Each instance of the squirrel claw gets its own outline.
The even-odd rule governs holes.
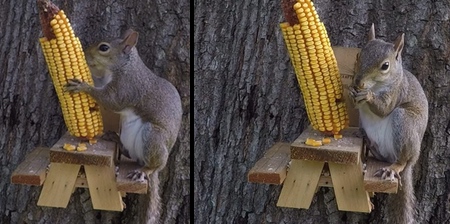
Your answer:
[[[89,87],[88,84],[78,79],[68,79],[68,81],[66,85],[64,85],[64,91],[74,92],[76,93],[84,90]]]
[[[354,105],[355,105],[357,109],[359,107],[357,106],[365,102],[369,101],[373,99],[373,92],[369,89],[358,89],[353,86],[349,86],[348,89],[349,90],[348,94],[350,98],[351,99],[352,99]]]
[[[355,99],[357,92],[354,86],[348,86],[348,94],[349,98],[354,102],[352,103],[356,105],[356,101]]]
[[[360,104],[369,101],[371,101],[373,97],[373,92],[371,90],[367,89],[363,89],[355,93],[354,99],[356,103],[356,104]]]
[[[357,93],[357,92],[354,86],[348,86],[349,94],[353,99]]]
[[[149,178],[147,177],[146,173],[140,170],[133,170],[135,171],[131,171],[127,176],[127,178],[129,178],[134,181],[142,182],[146,181],[144,180]]]
[[[401,178],[398,172],[393,169],[389,168],[390,167],[386,167],[378,170],[373,174],[373,176],[380,177],[382,178],[380,179],[393,181],[396,179],[400,180],[399,181],[400,187],[401,185]]]

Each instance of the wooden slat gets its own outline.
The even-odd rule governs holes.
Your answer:
[[[40,206],[59,207],[63,208],[67,207],[70,197],[75,186],[75,182],[77,178],[80,167],[80,165],[74,164],[50,163],[50,168],[45,181],[43,185],[39,199],[37,204]]]
[[[117,113],[105,109],[104,107],[100,106],[100,111],[102,116],[103,122],[103,128],[104,132],[108,131],[112,131],[119,132],[120,128],[119,129],[120,123],[120,115]]]
[[[373,174],[378,170],[384,167],[386,167],[390,165],[389,163],[382,162],[377,160],[372,157],[368,157],[368,159],[366,163],[366,168],[367,172],[364,176],[364,186],[366,191],[372,192],[393,193],[397,193],[398,187],[398,180],[396,179],[393,181],[387,180],[383,180],[379,177],[374,177]]]
[[[362,138],[356,137],[356,133],[358,132],[358,128],[347,128],[341,131],[343,138],[336,140],[331,136],[332,140],[331,143],[321,146],[316,147],[310,146],[304,144],[307,138],[311,138],[316,140],[320,140],[324,137],[331,137],[315,130],[310,126],[291,144],[291,159],[301,159],[306,160],[330,162],[344,164],[358,164],[360,159],[360,155],[363,143]]]
[[[248,181],[253,183],[274,184],[278,185],[282,183],[286,177],[287,166],[290,160],[290,144],[286,143],[278,142],[269,149],[260,160],[258,160],[248,174]]]
[[[352,82],[354,74],[355,65],[357,54],[362,50],[359,48],[353,48],[336,46],[332,46],[333,51],[337,62],[340,74],[343,87],[343,99],[345,100],[347,108],[347,112],[349,116],[349,127],[359,127],[359,110],[355,108],[355,106],[352,100],[348,95],[348,87]]]
[[[338,209],[344,211],[363,212],[368,213],[372,210],[372,206],[370,200],[368,192],[364,188],[364,186],[361,166],[355,165],[342,164],[332,163],[328,163],[329,168],[333,184],[333,188],[335,193],[336,199],[338,205]]]
[[[121,192],[126,193],[147,194],[148,190],[148,182],[146,179],[144,182],[134,181],[126,177],[130,171],[140,168],[140,166],[135,162],[131,160],[122,158],[119,164],[118,174],[116,177],[116,182],[117,190]],[[89,188],[89,185],[85,175],[82,175],[77,178],[75,185],[77,187],[85,188]]]
[[[331,177],[332,176],[321,176],[319,180],[318,186],[323,187],[333,187],[333,183]]]
[[[78,188],[89,188],[89,187],[86,176],[84,175],[82,176],[78,176],[75,183],[75,187]]]
[[[277,206],[281,207],[300,208],[307,209],[309,208],[316,190],[321,173],[324,162],[311,161],[301,160],[291,160],[291,164],[282,188],[277,204]]]
[[[55,145],[51,147],[50,152],[50,162],[75,164],[84,165],[109,166],[109,167],[113,166],[114,162],[115,151],[115,143],[98,138],[96,144],[91,145],[87,142],[87,150],[79,152],[80,151],[68,151],[62,148],[65,143],[77,145],[82,141],[77,138],[72,136],[67,132]]]
[[[49,163],[49,148],[43,147],[38,147],[35,149],[26,156],[24,161],[15,169],[11,176],[11,182],[15,184],[25,184],[30,185],[41,186],[45,180],[47,167]]]
[[[85,165],[84,167],[87,181],[88,182],[90,195],[94,209],[102,210],[115,211],[123,211],[123,205],[121,195],[117,189],[116,182],[114,167],[100,166]]]
[[[140,166],[134,161],[125,158],[121,158],[121,160],[119,164],[119,168],[117,178],[116,176],[117,184],[117,189],[122,192],[132,193],[143,194],[147,194],[148,190],[148,182],[146,179],[144,182],[134,181],[130,180],[132,179],[127,178],[127,175],[132,171],[140,168]]]

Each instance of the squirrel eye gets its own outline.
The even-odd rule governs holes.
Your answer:
[[[386,62],[382,64],[381,69],[381,70],[386,71],[389,67],[389,62]]]
[[[109,50],[109,46],[105,44],[101,44],[98,48],[100,51],[105,52]]]

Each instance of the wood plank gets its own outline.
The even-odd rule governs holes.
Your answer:
[[[50,166],[49,171],[43,185],[39,199],[37,204],[40,206],[59,207],[63,208],[67,207],[69,200],[75,185],[79,170],[81,166],[76,164],[51,163]]]
[[[119,132],[120,128],[120,116],[119,114],[112,111],[106,109],[102,106],[100,106],[100,111],[102,116],[103,124],[103,128],[104,132],[109,131]]]
[[[117,189],[116,182],[114,167],[100,166],[85,165],[84,167],[87,180],[89,186],[89,190],[94,210],[95,209],[101,210],[116,211],[123,211],[123,205],[121,195]]]
[[[362,168],[360,165],[353,165],[332,163],[328,163],[331,176],[333,184],[333,188],[335,193],[338,209],[343,211],[362,212],[368,213],[372,210],[372,206],[370,200],[368,192],[364,188]]]
[[[75,183],[75,187],[78,188],[89,188],[89,187],[86,176],[78,176]]]
[[[40,186],[42,185],[45,179],[46,175],[47,167],[49,163],[49,148],[45,147],[38,147],[31,151],[25,158],[23,162],[19,164],[19,165],[14,171],[11,176],[11,182],[14,184],[22,184]]]
[[[278,185],[282,183],[286,177],[287,170],[287,166],[290,160],[290,144],[288,143],[278,142],[270,148],[268,150],[260,160],[258,160],[248,174],[248,181],[253,183],[274,184]]]
[[[121,160],[119,164],[119,168],[117,178],[116,176],[117,184],[117,189],[122,192],[132,193],[143,194],[147,194],[148,190],[148,182],[146,179],[144,182],[134,181],[130,180],[132,179],[127,178],[127,175],[132,171],[140,168],[141,166],[138,165],[137,162],[131,160],[126,158],[121,158]]]
[[[332,140],[331,143],[321,146],[313,147],[315,146],[309,146],[304,144],[307,138],[312,138],[316,140],[320,140],[324,137],[331,137],[327,135],[315,130],[310,125],[291,145],[291,159],[308,160],[330,162],[342,164],[358,164],[360,160],[360,156],[363,143],[362,138],[356,137],[356,133],[358,133],[358,128],[347,128],[341,131],[343,138],[336,140],[331,136]]]
[[[65,143],[77,145],[82,142],[79,138],[72,136],[67,132],[65,135],[63,135],[57,143],[51,147],[50,152],[50,161],[58,163],[66,163],[84,165],[88,165],[105,166],[112,167],[114,163],[114,157],[116,152],[115,148],[115,143],[98,138],[96,143],[92,145],[88,143],[84,142],[87,146],[87,151],[68,151],[62,148]]]
[[[321,187],[333,187],[333,185],[330,172],[329,169],[328,163],[325,163],[322,170],[321,176],[319,180],[318,186]]]
[[[148,190],[148,182],[146,179],[144,182],[134,181],[126,177],[128,173],[141,167],[136,162],[129,159],[123,159],[122,157],[119,167],[118,175],[116,176],[116,180],[117,190],[123,193],[147,194]],[[90,188],[85,174],[84,173],[77,177],[75,184],[75,187],[86,188]]]
[[[368,157],[366,164],[366,173],[364,176],[364,186],[366,190],[367,191],[372,192],[393,193],[397,193],[398,187],[398,180],[396,179],[393,181],[387,180],[383,180],[379,177],[374,177],[373,174],[378,170],[384,167],[386,167],[390,165],[389,163],[379,161],[372,157]]]
[[[291,160],[291,164],[282,188],[277,205],[277,206],[282,207],[300,208],[307,209],[309,208],[320,178],[324,162],[311,161],[303,160]]]
[[[320,180],[319,178],[318,186],[321,187],[331,187],[332,189],[333,185],[333,184],[331,176],[327,176],[321,175]]]

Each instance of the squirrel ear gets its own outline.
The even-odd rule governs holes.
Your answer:
[[[137,44],[138,36],[139,36],[137,32],[132,29],[128,29],[124,34],[124,37],[122,43],[123,47],[122,51],[126,54],[128,54],[130,53],[132,48]]]
[[[399,36],[398,36],[394,43],[394,48],[397,61],[401,55],[402,50],[404,45],[404,33],[403,33]]]
[[[369,33],[368,37],[368,41],[374,40],[375,38],[375,30],[374,23],[372,23]]]

